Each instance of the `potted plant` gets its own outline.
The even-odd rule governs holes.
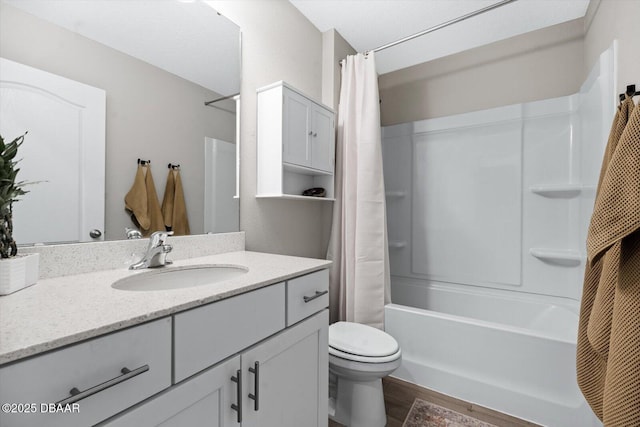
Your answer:
[[[25,134],[18,137],[9,143],[5,144],[4,140],[0,134],[0,295],[5,295],[16,291],[33,284],[38,280],[38,269],[39,253],[17,256],[17,245],[13,237],[13,229],[12,206],[18,199],[27,192],[22,188],[28,183],[16,180],[18,172],[16,156],[19,148],[24,141]]]

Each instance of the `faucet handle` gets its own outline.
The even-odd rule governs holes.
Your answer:
[[[149,248],[158,246],[164,244],[165,240],[170,236],[174,234],[174,232],[172,231],[157,231],[155,232],[150,235]]]

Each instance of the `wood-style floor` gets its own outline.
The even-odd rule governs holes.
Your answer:
[[[383,381],[384,396],[387,414],[387,427],[402,427],[415,398],[421,399],[492,424],[501,427],[540,427],[536,424],[526,421],[480,406],[451,397],[395,378],[387,377]],[[329,420],[329,427],[342,427],[341,425]]]

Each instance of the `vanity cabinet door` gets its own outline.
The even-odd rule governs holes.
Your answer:
[[[243,427],[326,427],[328,422],[328,310],[324,310],[319,313],[247,351],[241,355],[243,370],[244,405]]]
[[[237,356],[183,382],[145,403],[131,409],[98,426],[103,427],[153,427],[157,426],[168,427],[184,427],[195,426],[220,427],[238,426],[238,412],[231,408],[231,404],[237,404],[238,394],[237,384],[231,380],[240,368],[240,356]]]

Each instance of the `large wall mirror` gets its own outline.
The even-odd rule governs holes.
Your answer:
[[[170,164],[179,165],[191,234],[237,231],[239,222],[236,176],[237,97],[240,87],[240,31],[236,25],[216,12],[205,0],[0,0],[0,58],[104,91],[104,163],[87,169],[98,169],[104,164],[104,180],[91,191],[91,180],[85,180],[80,170],[90,164],[87,137],[78,136],[77,125],[65,126],[66,121],[48,113],[44,104],[29,110],[24,122],[9,124],[7,120],[0,121],[0,135],[9,140],[25,131],[30,131],[21,150],[25,174],[34,159],[55,167],[47,176],[33,175],[40,183],[30,186],[30,193],[14,205],[15,238],[19,244],[126,239],[125,227],[135,227],[124,207],[124,198],[134,181],[139,159],[149,160],[158,198],[162,202]],[[76,224],[75,198],[79,194],[92,194],[104,202],[104,227]],[[66,153],[61,160],[51,161],[61,143],[75,137],[79,142],[79,153]],[[79,173],[73,185],[60,188],[54,186],[58,171]],[[27,98],[3,91],[1,113],[11,112],[16,100]],[[77,229],[80,238],[70,238],[42,235],[63,228]],[[43,231],[22,240],[26,230],[34,231],[37,227],[20,220],[32,216]],[[46,118],[51,122],[46,132],[38,132]],[[47,199],[48,205],[36,205],[40,199]]]

